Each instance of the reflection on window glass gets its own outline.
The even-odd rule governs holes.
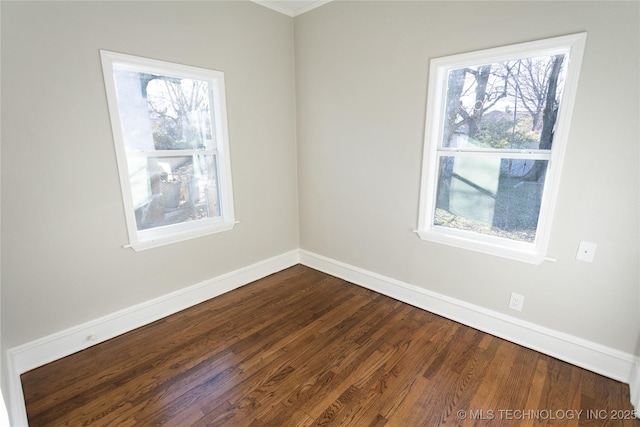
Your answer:
[[[134,151],[195,149],[211,149],[215,146],[214,133],[211,120],[209,83],[205,81],[156,75],[115,68],[114,75],[118,96],[119,110],[126,113],[121,115],[126,147]]]
[[[465,231],[506,238],[517,241],[534,242],[535,240],[543,187],[543,181],[527,179],[528,175],[536,166],[546,168],[547,161],[537,160],[460,157],[444,157],[440,160],[438,187],[434,220],[434,225]]]
[[[147,83],[146,89],[149,111],[152,124],[154,147],[161,150],[188,149],[210,149],[212,145],[212,130],[209,107],[209,82],[189,79],[169,78],[146,74],[139,76]]]
[[[140,230],[212,217],[216,217],[220,215],[217,184],[218,179],[214,156],[196,155],[198,156],[164,157],[141,157],[135,162],[130,162],[130,166],[135,165],[130,171],[133,193],[137,227]]]

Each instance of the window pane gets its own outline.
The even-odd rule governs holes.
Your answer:
[[[129,160],[129,170],[137,227],[140,230],[220,216],[219,197],[216,161],[216,157],[211,155],[198,155],[196,156],[164,157],[153,157],[131,156]]]
[[[472,232],[485,235],[496,236],[524,242],[534,242],[535,240],[545,174],[548,161],[501,158],[442,157],[439,166],[439,176],[434,225]]]
[[[154,144],[157,149],[167,150],[176,149],[211,149],[213,145],[212,137],[213,135],[210,116],[209,93],[209,84],[205,81],[186,79],[169,78],[147,75],[142,78],[150,79],[147,86],[147,96],[149,112],[152,124]]]
[[[537,57],[458,68],[449,71],[448,76],[443,132],[441,146],[445,147],[487,149],[551,149],[553,133],[564,82],[565,55],[547,55]]]
[[[170,77],[114,68],[114,76],[124,140],[127,151],[138,151],[200,149],[211,149],[215,147],[214,134],[212,127],[209,93],[210,89],[208,81]]]

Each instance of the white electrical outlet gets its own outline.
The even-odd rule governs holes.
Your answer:
[[[585,241],[581,241],[579,245],[578,251],[575,259],[582,261],[591,263],[593,261],[595,253],[597,248],[597,244]]]
[[[512,292],[511,295],[509,303],[509,308],[518,311],[522,311],[525,296],[515,293]]]

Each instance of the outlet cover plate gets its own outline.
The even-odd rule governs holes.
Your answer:
[[[522,311],[525,296],[512,292],[511,295],[509,303],[509,308],[518,311]]]
[[[578,251],[575,259],[582,261],[591,263],[593,261],[597,245],[596,243],[581,241],[579,245]]]

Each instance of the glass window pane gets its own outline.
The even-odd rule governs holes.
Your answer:
[[[188,149],[213,149],[213,134],[212,130],[209,100],[209,83],[201,80],[169,78],[160,76],[142,75],[143,80],[149,79],[146,89],[149,112],[152,124],[153,136],[155,148],[161,150]]]
[[[444,122],[441,146],[448,147],[478,149],[547,149],[551,148],[558,107],[561,99],[564,82],[565,54],[560,55],[549,55],[466,67],[450,70],[448,74]]]
[[[548,161],[501,158],[442,157],[439,166],[439,176],[434,225],[525,242],[534,242],[535,240],[545,175]]]
[[[140,73],[121,69],[114,69],[114,80],[117,97],[118,110],[124,143],[126,151],[151,151],[155,150],[153,142],[152,127],[147,105],[147,101],[142,92],[140,77]]]
[[[210,108],[210,86],[208,81],[164,76],[114,68],[114,78],[118,100],[118,104],[126,151],[214,149],[215,145]]]
[[[221,216],[220,208],[216,160],[216,156],[210,155],[194,155],[196,156],[154,157],[131,156],[129,160],[129,170],[137,226],[139,230]]]

